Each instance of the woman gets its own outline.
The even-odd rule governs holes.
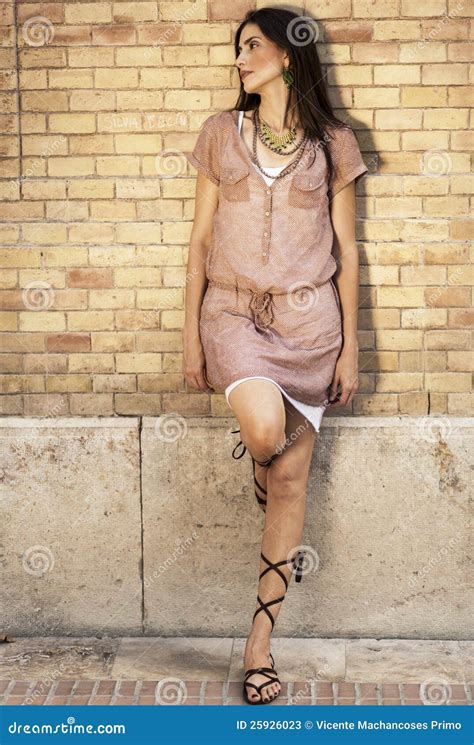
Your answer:
[[[303,552],[299,550],[304,521],[307,480],[315,439],[324,410],[330,405],[348,406],[358,386],[358,252],[355,243],[355,181],[366,171],[354,133],[333,115],[313,38],[301,43],[301,28],[309,34],[308,18],[274,7],[248,13],[235,34],[236,65],[241,77],[240,97],[235,108],[212,115],[205,120],[193,153],[186,157],[197,170],[195,215],[189,248],[184,336],[184,378],[192,389],[223,391],[239,425],[244,450],[251,453],[257,499],[265,514],[257,604],[245,649],[244,698],[249,704],[266,704],[277,697],[281,689],[269,642],[292,573],[301,581]]]

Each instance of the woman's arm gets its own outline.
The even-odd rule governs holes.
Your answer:
[[[338,359],[333,380],[331,384],[330,401],[334,401],[340,386],[340,399],[335,405],[345,406],[350,404],[358,387],[358,339],[357,334],[359,294],[359,260],[355,234],[355,182],[351,181],[348,185],[336,193],[331,202],[331,219],[334,233],[333,254],[339,267],[334,277],[341,304],[343,343],[342,351]]]
[[[184,350],[183,371],[186,382],[189,386],[205,391],[211,391],[205,380],[205,359],[200,337],[199,322],[202,302],[207,288],[207,280],[205,270],[205,264],[212,236],[214,214],[218,203],[218,187],[199,170],[197,175],[195,201],[195,212],[189,247],[186,277],[185,302],[185,318],[183,332],[183,344]]]

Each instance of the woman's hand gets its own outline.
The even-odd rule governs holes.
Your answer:
[[[190,339],[186,339],[186,334],[184,337],[183,373],[187,385],[202,391],[213,392],[214,390],[207,385],[206,378],[205,357],[202,345],[199,337],[195,336]]]
[[[348,346],[344,345],[341,353],[337,361],[333,378],[331,382],[329,399],[330,405],[337,406],[348,406],[352,401],[353,397],[359,386],[358,377],[358,356],[359,350],[357,344],[351,344]]]

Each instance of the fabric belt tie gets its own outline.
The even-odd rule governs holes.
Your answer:
[[[209,279],[208,284],[223,288],[229,290],[235,290],[236,294],[236,304],[238,304],[238,291],[250,292],[251,296],[248,307],[253,316],[255,328],[265,331],[272,323],[274,319],[274,295],[288,295],[293,293],[286,291],[279,292],[259,291],[240,286],[236,282],[235,284],[225,283]],[[310,283],[312,287],[321,285],[329,280],[325,280],[316,284]]]
[[[264,330],[270,326],[274,320],[273,305],[273,297],[272,293],[268,291],[263,292],[251,291],[251,298],[249,302],[249,308],[253,313],[255,327]]]

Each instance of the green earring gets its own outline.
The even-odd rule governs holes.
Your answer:
[[[282,76],[285,83],[288,88],[290,88],[294,81],[294,76],[292,71],[288,68],[284,68],[282,72]]]

